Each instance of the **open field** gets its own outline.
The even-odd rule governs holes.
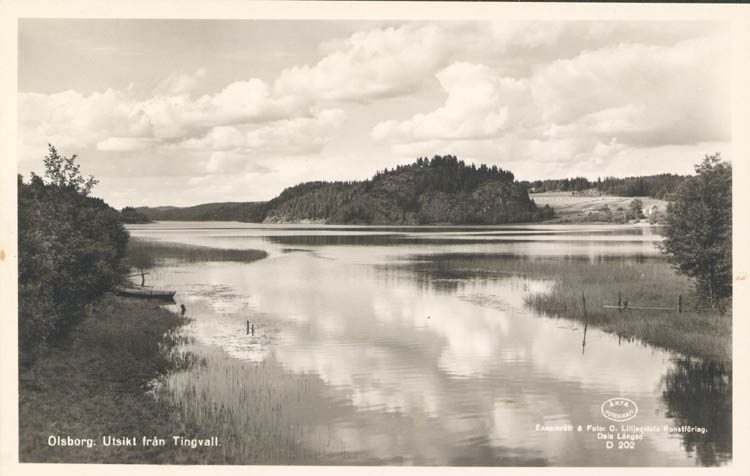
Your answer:
[[[589,212],[593,212],[607,205],[613,212],[620,208],[627,210],[631,201],[637,198],[643,202],[643,211],[656,206],[659,212],[665,213],[668,202],[648,197],[625,197],[602,195],[583,192],[546,192],[529,194],[538,206],[548,205],[554,209],[557,218],[549,222],[581,222]]]

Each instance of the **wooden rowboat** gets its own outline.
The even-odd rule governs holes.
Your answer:
[[[176,292],[172,290],[158,290],[146,288],[140,288],[119,286],[115,288],[116,294],[123,296],[145,298],[155,299],[172,300]]]

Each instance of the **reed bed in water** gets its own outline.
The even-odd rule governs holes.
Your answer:
[[[612,333],[633,338],[690,356],[696,356],[727,362],[731,361],[731,312],[723,313],[715,310],[705,311],[695,311],[699,305],[691,297],[691,283],[684,277],[676,274],[667,263],[655,259],[646,261],[607,260],[593,264],[582,261],[570,261],[563,264],[552,261],[529,263],[528,271],[554,277],[555,281],[548,293],[528,294],[525,299],[530,308],[547,315],[585,321]],[[675,310],[631,310],[605,309],[603,305],[617,305],[620,296],[632,307],[663,307]],[[679,295],[683,296],[683,312],[677,313]],[[584,315],[583,295],[585,297],[586,307]]]
[[[198,363],[187,370],[169,375],[163,389],[180,410],[184,420],[201,429],[205,436],[219,436],[221,445],[213,455],[213,459],[219,459],[226,464],[323,464],[322,455],[333,446],[330,426],[330,402],[323,401],[321,394],[322,383],[314,375],[296,374],[286,371],[272,358],[258,363],[250,363],[231,358],[219,349],[202,346],[194,351],[201,356]]]
[[[537,257],[531,258],[518,256],[457,253],[453,254],[415,256],[405,265],[416,273],[434,278],[448,278],[456,280],[475,278],[494,279],[510,276],[519,276],[553,282],[547,291],[542,292],[532,289],[525,291],[525,302],[532,309],[544,315],[581,321],[627,338],[633,338],[689,356],[694,356],[727,362],[731,361],[732,312],[723,313],[716,311],[695,311],[700,305],[691,298],[692,292],[690,280],[676,273],[661,257],[609,257],[593,259],[586,257]],[[628,302],[629,306],[674,308],[674,311],[604,309],[603,305],[617,305],[619,296]],[[683,313],[676,312],[679,295],[683,296]],[[586,300],[586,313],[584,317],[583,296]]]
[[[147,269],[166,262],[181,262],[186,263],[219,261],[250,262],[265,258],[268,254],[264,251],[252,249],[226,249],[169,242],[142,239],[138,238],[131,238],[128,243],[124,263],[132,268]]]

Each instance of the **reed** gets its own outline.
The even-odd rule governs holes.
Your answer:
[[[731,349],[732,321],[731,312],[724,313],[714,310],[696,310],[700,305],[691,298],[692,294],[691,284],[685,277],[676,274],[668,264],[658,259],[639,261],[604,261],[594,264],[578,261],[559,264],[552,261],[533,264],[528,271],[553,278],[554,282],[549,292],[529,294],[525,297],[526,303],[534,310],[545,315],[584,321],[584,314],[589,324],[626,338],[633,338],[689,356],[696,356],[724,362],[731,362]],[[604,309],[603,305],[616,305],[620,296],[632,306],[671,308],[675,310],[630,310]],[[679,295],[683,296],[683,312],[677,313]],[[586,298],[586,311],[584,311],[582,295]]]
[[[463,279],[498,279],[502,277],[515,276],[551,282],[544,292],[527,290],[524,299],[530,308],[546,316],[584,321],[583,294],[586,300],[586,319],[589,324],[628,339],[632,338],[689,356],[695,356],[731,363],[732,312],[721,313],[717,310],[697,311],[701,305],[693,300],[691,281],[678,274],[660,257],[545,257],[459,253],[443,255],[416,255],[407,266],[418,275],[426,275],[432,278],[447,278],[448,284]],[[619,295],[632,306],[673,308],[673,311],[603,309],[603,305],[617,305]],[[680,294],[683,298],[683,312],[676,311]]]
[[[131,268],[144,269],[152,268],[167,263],[188,263],[218,261],[251,262],[267,257],[267,253],[261,250],[249,249],[226,249],[144,239],[140,238],[131,238],[128,243],[126,254],[123,263]]]
[[[325,415],[325,409],[330,407],[330,402],[323,401],[321,396],[323,384],[317,376],[288,372],[271,357],[259,363],[248,363],[230,357],[216,347],[188,346],[182,351],[200,356],[196,364],[182,371],[172,373],[164,380],[163,393],[180,408],[182,419],[200,427],[204,435],[216,435],[221,438],[220,459],[224,464],[324,464],[326,450],[331,439],[327,429],[329,423]]]

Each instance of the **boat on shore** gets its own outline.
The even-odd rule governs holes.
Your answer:
[[[171,290],[159,290],[147,288],[128,287],[122,286],[117,286],[115,289],[115,293],[121,296],[168,300],[172,300],[177,291]]]

